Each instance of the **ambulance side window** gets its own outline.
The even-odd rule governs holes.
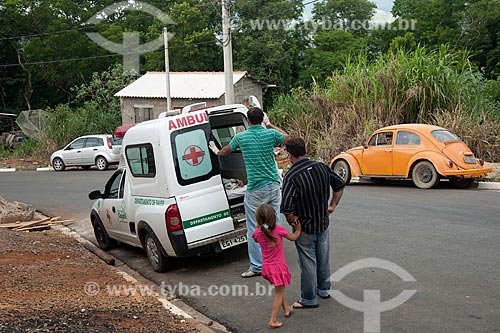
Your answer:
[[[118,169],[109,180],[106,185],[105,188],[105,198],[108,199],[117,199],[119,196],[119,189],[122,178],[123,173],[123,169]]]
[[[123,171],[121,179],[120,186],[119,194],[118,198],[121,199],[124,197],[125,180],[127,178],[125,177],[126,171]]]
[[[154,178],[156,174],[156,169],[154,155],[152,145],[148,143],[131,146],[127,146],[125,152],[128,165],[133,176],[136,177]]]

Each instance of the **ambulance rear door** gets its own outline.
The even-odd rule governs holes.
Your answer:
[[[170,138],[176,181],[170,184],[170,191],[175,194],[178,209],[182,222],[186,238],[188,244],[228,232],[234,230],[234,226],[230,211],[229,204],[223,186],[217,157],[209,148],[208,143],[210,139],[211,129],[206,111],[199,111],[174,117],[169,122]]]

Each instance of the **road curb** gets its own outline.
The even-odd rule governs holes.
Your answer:
[[[157,286],[154,282],[147,279],[118,259],[112,255],[104,252],[95,246],[96,245],[67,226],[60,225],[53,228],[62,232],[62,233],[71,237],[78,241],[83,246],[98,257],[114,267],[110,267],[118,274],[128,282],[140,286]],[[161,295],[160,291],[153,294],[166,310],[175,315],[185,318],[184,320],[190,321],[195,326],[197,330],[203,333],[230,332],[225,326],[207,317],[178,299],[169,300]],[[109,258],[113,258],[114,262],[112,264],[108,262]],[[93,251],[94,248],[100,251]],[[175,299],[175,294],[171,296]],[[161,289],[158,285],[157,289]],[[172,302],[175,301],[177,305]]]
[[[481,190],[500,190],[500,182],[479,182],[477,188]]]
[[[0,168],[0,172],[14,172],[17,170],[14,168]]]

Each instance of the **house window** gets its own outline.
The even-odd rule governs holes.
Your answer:
[[[148,106],[134,106],[135,123],[138,123],[153,119],[153,106],[146,105]]]

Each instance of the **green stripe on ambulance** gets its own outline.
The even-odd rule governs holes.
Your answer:
[[[191,220],[183,221],[183,225],[184,229],[186,229],[201,225],[208,223],[225,218],[229,217],[230,215],[230,211],[228,210],[218,212],[214,213],[192,219]]]

